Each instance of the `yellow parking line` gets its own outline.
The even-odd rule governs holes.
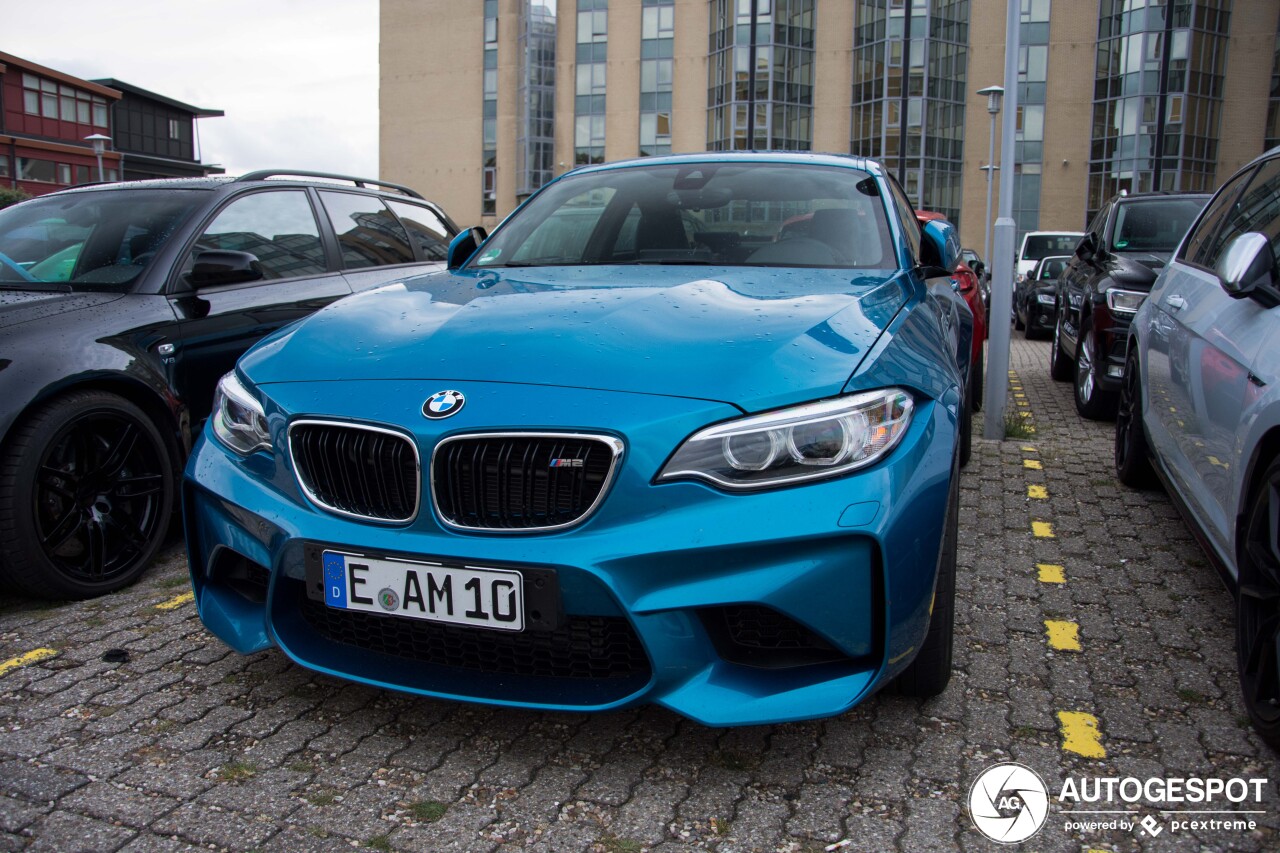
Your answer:
[[[1054,564],[1037,564],[1038,574],[1039,581],[1044,583],[1065,584],[1065,571],[1063,566]]]
[[[1048,644],[1053,650],[1078,652],[1082,650],[1079,638],[1079,628],[1076,623],[1068,621],[1045,620],[1045,624]]]
[[[1023,445],[1020,449],[1024,452],[1033,453],[1038,453],[1037,449],[1033,446],[1027,445]]]
[[[1025,431],[1029,433],[1034,434],[1036,431],[1035,427],[1027,423],[1024,427]]]
[[[1020,417],[1027,418],[1031,417],[1031,411],[1019,411],[1018,414]]]
[[[0,676],[3,676],[14,670],[57,656],[58,652],[51,648],[39,648],[13,658],[0,662]]]
[[[1027,492],[1027,496],[1031,499],[1047,499],[1048,495],[1047,488],[1042,485],[1028,485]]]
[[[1033,470],[1042,470],[1042,463],[1038,460],[1028,459],[1024,459],[1023,462],[1025,468]]]
[[[194,600],[194,592],[186,592],[166,601],[155,605],[155,609],[167,611],[175,609]]]
[[[1057,715],[1059,719],[1063,741],[1061,749],[1089,758],[1105,758],[1107,753],[1101,742],[1101,735],[1096,717],[1088,713],[1060,711]]]
[[[1042,521],[1032,521],[1032,532],[1035,537],[1040,538],[1056,538],[1050,523]]]

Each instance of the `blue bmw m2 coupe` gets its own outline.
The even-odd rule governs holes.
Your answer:
[[[186,471],[183,513],[199,614],[210,630],[242,654],[276,646],[301,666],[359,682],[428,696],[529,708],[594,711],[654,702],[708,725],[762,724],[840,714],[887,684],[917,696],[941,692],[951,672],[959,466],[968,450],[971,315],[950,276],[959,246],[951,226],[934,221],[921,230],[903,190],[877,163],[850,157],[743,153],[663,157],[577,169],[542,188],[488,237],[476,227],[453,241],[448,269],[345,299],[261,341],[220,383],[212,417]]]

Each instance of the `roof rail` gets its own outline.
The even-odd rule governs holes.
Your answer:
[[[393,189],[412,198],[423,199],[422,195],[413,189],[403,185],[374,179],[362,178],[332,173],[290,170],[267,169],[249,172],[236,178],[236,182],[244,182],[262,180],[274,177],[290,177],[317,178],[353,182],[357,187],[364,188],[368,185],[377,188]]]

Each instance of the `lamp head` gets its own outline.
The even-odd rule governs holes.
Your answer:
[[[995,115],[1000,112],[1004,88],[1000,86],[990,86],[978,91],[977,94],[982,95],[986,95],[988,98],[987,110],[991,115]]]

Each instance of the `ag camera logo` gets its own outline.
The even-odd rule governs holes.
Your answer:
[[[1049,808],[1048,790],[1042,778],[1034,771],[1024,765],[1014,762],[1002,762],[987,769],[976,779],[970,791],[968,801],[969,811],[976,828],[992,841],[1009,844],[1021,842],[1035,835],[1043,826],[1047,819]]]

